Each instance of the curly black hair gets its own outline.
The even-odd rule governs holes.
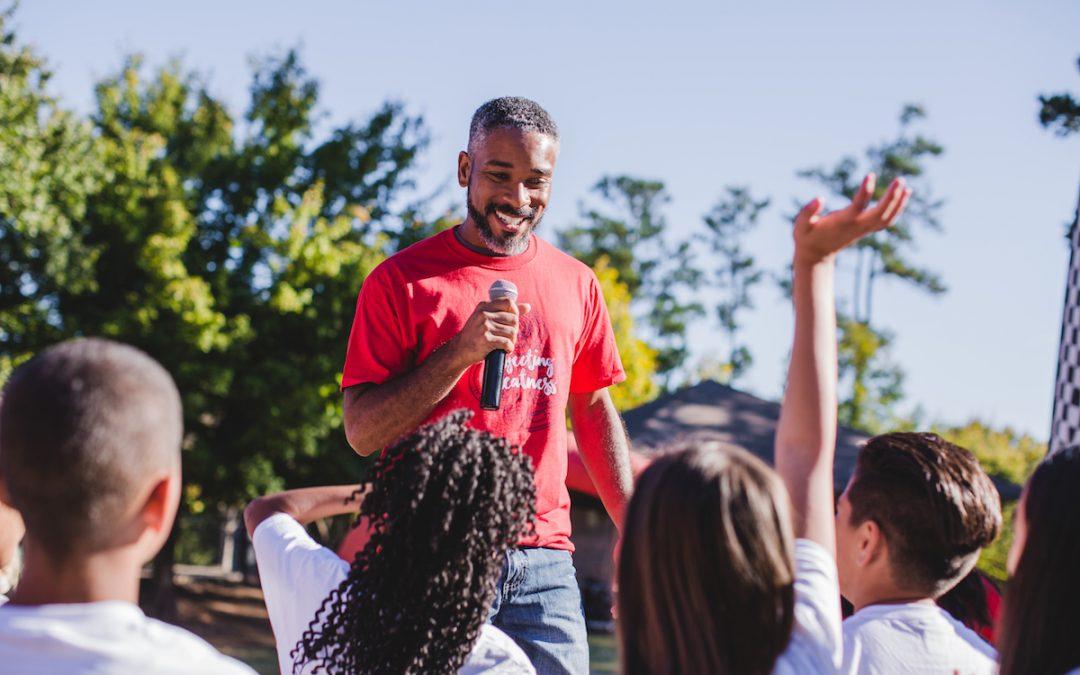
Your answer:
[[[356,556],[346,578],[324,601],[293,651],[294,673],[308,667],[314,672],[377,673],[456,673],[465,662],[489,612],[505,552],[533,529],[535,490],[531,460],[505,440],[465,426],[473,413],[461,409],[417,430],[383,452],[366,482],[354,494],[364,494],[358,517],[370,520],[371,539]]]

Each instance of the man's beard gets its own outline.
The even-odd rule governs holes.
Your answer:
[[[530,236],[535,228],[539,225],[542,215],[537,218],[537,209],[526,207],[519,209],[514,209],[508,206],[489,203],[482,212],[474,205],[471,196],[471,189],[467,189],[467,209],[470,217],[476,225],[478,235],[488,249],[499,255],[511,256],[523,253],[528,249]],[[523,225],[527,226],[517,233],[507,233],[501,236],[496,234],[488,224],[488,216],[494,216],[497,211],[514,218],[524,218]]]

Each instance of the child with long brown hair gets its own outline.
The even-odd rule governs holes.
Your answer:
[[[822,215],[823,201],[815,198],[797,216],[794,229],[793,294],[795,309],[794,345],[775,443],[776,472],[743,451],[713,447],[696,447],[659,459],[642,474],[625,517],[619,568],[618,612],[623,668],[627,674],[682,673],[746,674],[827,672],[839,669],[841,656],[839,587],[833,552],[835,548],[833,472],[837,408],[837,369],[834,285],[835,254],[860,238],[891,225],[902,211],[911,191],[896,180],[877,204],[871,208],[875,177],[868,175],[849,207]]]
[[[1077,498],[1077,489],[1080,485],[1080,445],[1056,452],[1043,461],[1028,481],[1016,513],[1015,536],[1008,560],[1011,577],[1006,592],[1002,622],[999,629],[1000,671],[1001,675],[1080,673],[1080,643],[1078,639],[1076,614],[1080,603],[1080,502]]]

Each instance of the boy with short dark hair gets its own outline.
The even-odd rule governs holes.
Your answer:
[[[996,654],[990,645],[934,603],[973,569],[982,548],[992,542],[1001,528],[1000,496],[973,454],[931,433],[892,433],[874,437],[861,449],[853,475],[837,506],[837,560],[842,594],[853,604],[856,613],[844,623],[844,673],[892,672],[938,672],[993,673]]]
[[[207,643],[184,630],[146,617],[137,605],[141,567],[155,556],[170,533],[179,503],[182,420],[180,398],[173,381],[162,366],[135,348],[104,340],[86,339],[56,344],[16,370],[5,388],[0,407],[0,499],[19,511],[25,524],[23,575],[9,602],[0,608],[0,667],[6,673],[252,673],[248,667],[218,653]]]

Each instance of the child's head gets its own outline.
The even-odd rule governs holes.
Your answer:
[[[1001,527],[1000,496],[972,453],[930,433],[891,433],[871,438],[859,453],[854,473],[839,501],[836,520],[837,540],[837,561],[841,592],[858,609],[885,597],[938,598],[972,570],[981,549],[995,539]]]
[[[26,543],[56,563],[122,547],[148,560],[158,551],[169,533],[179,499],[180,449],[182,422],[180,396],[169,374],[151,358],[135,348],[100,339],[82,339],[57,344],[16,369],[6,386],[0,406],[0,476],[4,483],[6,500],[20,512],[26,528]]]
[[[663,672],[769,673],[790,639],[794,617],[794,553],[789,498],[778,476],[759,459],[741,450],[716,447],[697,447],[659,457],[639,478],[625,518],[618,572],[618,611],[623,670],[630,675]]]
[[[488,614],[506,553],[533,527],[535,492],[531,460],[504,440],[465,426],[471,414],[460,410],[409,435],[382,453],[369,479],[357,491],[364,494],[359,515],[370,522],[371,538],[356,556],[345,580],[325,601],[292,654],[296,663],[332,665],[335,672],[409,672],[454,673],[463,665]]]
[[[1012,576],[1007,589],[998,645],[1003,675],[1026,673],[1063,673],[1080,667],[1080,641],[1076,637],[1077,613],[1080,603],[1080,469],[1080,445],[1052,454],[1040,464],[1026,485],[1015,519],[1015,534],[1008,560],[1009,570]]]

